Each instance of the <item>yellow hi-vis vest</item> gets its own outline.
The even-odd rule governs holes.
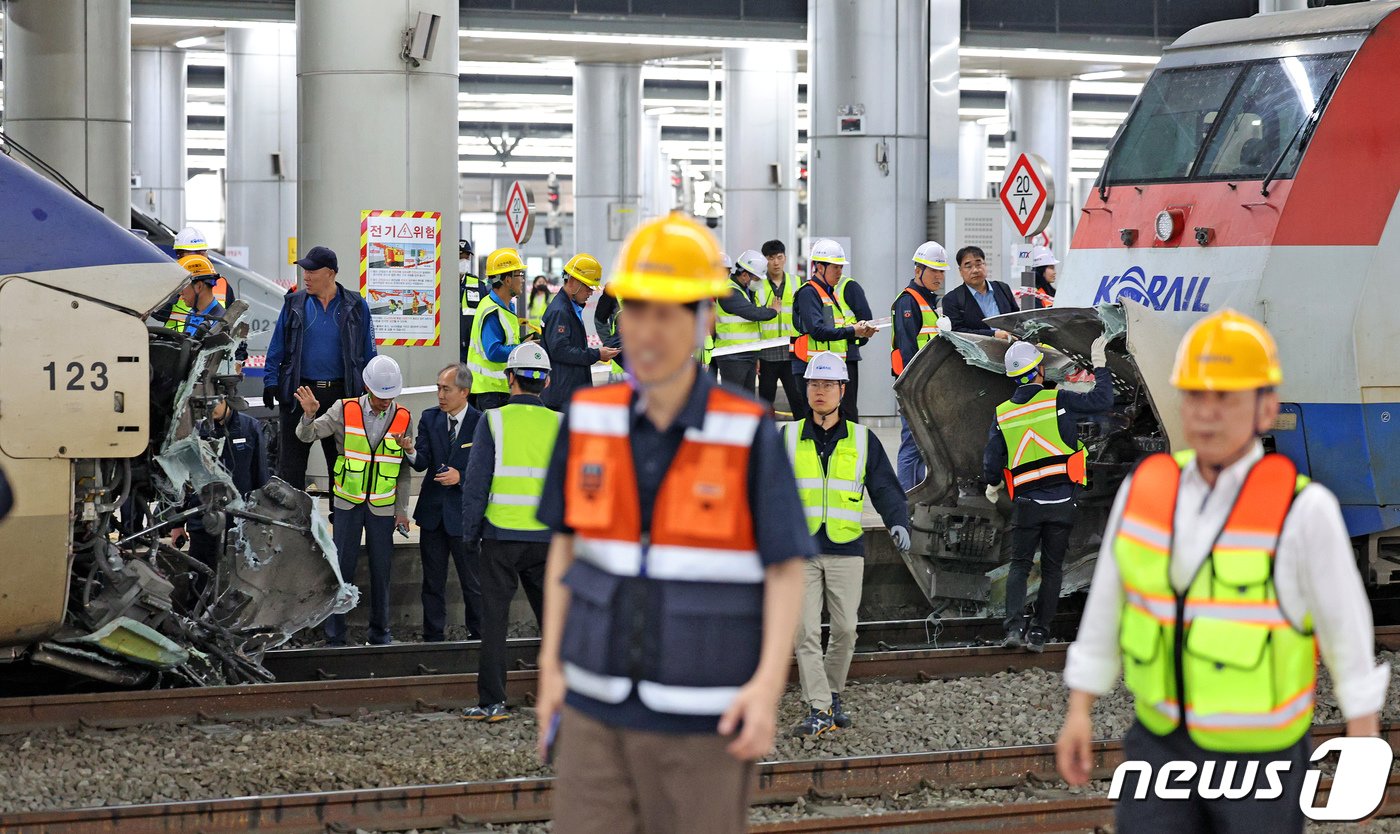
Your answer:
[[[996,420],[1005,440],[1008,456],[1008,464],[1004,474],[1008,497],[1014,498],[1017,489],[1033,485],[1041,487],[1070,482],[1084,484],[1087,480],[1085,453],[1081,445],[1071,448],[1060,435],[1058,419],[1060,411],[1055,390],[1042,390],[1025,403],[1019,404],[1008,400],[996,408]]]
[[[177,298],[170,312],[169,318],[164,324],[165,329],[169,329],[183,333],[186,327],[189,315],[193,312],[192,308],[181,298]]]
[[[1187,451],[1174,457],[1161,453],[1143,460],[1134,472],[1113,550],[1124,593],[1120,632],[1125,684],[1134,696],[1137,719],[1151,732],[1164,736],[1181,725],[1184,692],[1186,730],[1199,748],[1220,752],[1268,752],[1282,750],[1297,742],[1311,725],[1316,671],[1316,648],[1309,616],[1298,631],[1280,608],[1273,580],[1273,561],[1282,528],[1295,496],[1308,482],[1287,457],[1270,453],[1251,469],[1211,553],[1184,594],[1177,594],[1169,582],[1172,538],[1180,472],[1195,454]]]
[[[803,419],[783,426],[785,446],[792,461],[799,494],[807,521],[809,533],[814,534],[825,524],[827,539],[838,544],[854,541],[863,534],[862,517],[864,501],[864,482],[870,433],[865,426],[845,420],[847,435],[838,441],[824,469],[813,440],[801,438],[808,419]]]
[[[741,316],[729,313],[722,307],[716,304],[717,318],[715,332],[714,347],[719,348],[754,343],[758,341],[760,333],[760,322],[747,319]],[[737,282],[731,279],[729,289],[747,297],[746,292]]]
[[[518,317],[510,310],[497,303],[493,295],[488,294],[481,299],[472,322],[471,336],[468,348],[467,364],[473,375],[470,394],[491,393],[505,393],[510,391],[505,371],[505,362],[492,362],[486,357],[482,343],[482,332],[485,321],[493,314],[499,315],[507,346],[520,343],[520,329]]]
[[[499,408],[488,410],[485,415],[494,440],[495,465],[485,512],[485,519],[502,530],[537,531],[546,529],[546,525],[537,521],[536,516],[546,473],[559,428],[561,414],[545,407],[520,403],[510,403]]]
[[[781,337],[795,337],[799,335],[793,325],[793,297],[801,282],[792,274],[784,273],[781,289],[781,299],[779,313],[777,317],[759,323],[761,341]],[[759,286],[755,293],[755,304],[761,307],[770,306],[774,293],[771,282],[765,276],[757,279]]]
[[[855,321],[853,314],[847,309],[839,292],[834,294],[825,284],[815,278],[806,283],[816,291],[823,306],[822,312],[826,321],[833,329],[848,326]],[[845,339],[828,342],[818,342],[811,335],[799,334],[789,347],[796,359],[806,362],[817,353],[825,351],[830,352],[841,358],[846,356],[847,343]]]
[[[366,432],[363,409],[359,399],[345,399],[343,403],[344,437],[344,452],[337,460],[334,467],[333,495],[356,505],[367,500],[371,506],[380,507],[392,506],[396,499],[397,480],[401,471],[403,452],[394,436],[403,434],[409,428],[410,412],[405,408],[394,404],[395,413],[377,448],[371,449]]]

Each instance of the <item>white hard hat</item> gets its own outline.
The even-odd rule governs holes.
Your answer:
[[[917,264],[939,270],[946,270],[948,266],[946,249],[939,243],[934,241],[927,241],[919,246],[911,259]]]
[[[1052,250],[1045,246],[1037,245],[1031,249],[1031,264],[1033,268],[1038,267],[1055,265],[1060,262],[1055,258]]]
[[[1043,353],[1031,342],[1017,341],[1010,346],[1005,355],[1005,371],[1007,376],[1013,378],[1024,376],[1038,366],[1043,361]]]
[[[393,399],[401,393],[403,385],[402,374],[396,361],[386,355],[377,355],[370,359],[362,373],[364,383],[371,394],[382,399]]]
[[[205,236],[196,228],[187,226],[178,232],[173,247],[177,251],[201,251],[209,249]]]
[[[731,270],[734,266],[733,260],[731,258],[727,253],[721,253],[722,264],[726,270]]]
[[[740,256],[738,262],[738,266],[757,277],[762,277],[766,274],[767,259],[757,250],[750,249],[743,252]]]
[[[808,380],[833,380],[845,382],[849,380],[846,362],[832,352],[824,351],[813,356],[809,362],[804,373],[804,378]]]
[[[844,265],[848,264],[843,247],[835,241],[828,239],[820,239],[813,243],[809,260],[813,262],[829,263],[839,265]]]
[[[512,350],[506,363],[506,369],[522,377],[533,379],[542,379],[551,371],[551,363],[549,357],[544,349],[537,342],[524,342]]]

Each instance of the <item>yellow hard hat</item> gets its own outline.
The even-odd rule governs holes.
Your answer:
[[[602,277],[602,267],[598,260],[592,255],[585,253],[579,253],[572,257],[563,268],[565,273],[575,278],[587,286],[596,289],[600,284]]]
[[[507,247],[495,250],[488,256],[486,273],[488,277],[525,270],[525,266],[517,249]]]
[[[607,284],[607,291],[617,298],[685,304],[712,298],[727,292],[728,276],[720,247],[710,232],[692,217],[679,212],[674,212],[668,216],[651,220],[637,228],[622,245],[615,270]]]
[[[188,254],[179,258],[179,264],[194,277],[209,276],[218,277],[217,271],[210,260],[203,254]]]
[[[1264,325],[1234,310],[1226,309],[1203,318],[1186,333],[1178,350],[1170,384],[1181,390],[1206,391],[1240,391],[1276,387],[1283,379],[1276,343]]]

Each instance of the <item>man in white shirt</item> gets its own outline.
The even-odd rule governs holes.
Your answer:
[[[1150,788],[1140,800],[1131,776],[1124,783],[1116,819],[1118,831],[1303,831],[1304,819],[1297,800],[1309,759],[1316,650],[1329,667],[1349,736],[1375,736],[1390,670],[1375,663],[1370,608],[1336,498],[1325,487],[1300,477],[1287,457],[1264,453],[1257,436],[1269,430],[1280,407],[1275,388],[1282,380],[1275,343],[1262,324],[1229,310],[1206,317],[1188,332],[1177,355],[1171,383],[1183,391],[1183,431],[1191,452],[1149,457],[1123,485],[1109,519],[1077,640],[1069,650],[1064,677],[1071,692],[1067,717],[1057,745],[1058,771],[1072,785],[1086,784],[1091,773],[1092,703],[1113,689],[1122,668],[1125,684],[1134,695],[1136,720],[1124,741],[1124,759],[1149,763],[1154,773],[1168,761],[1214,762],[1215,782],[1231,772],[1266,785],[1264,762],[1287,762],[1278,799],[1203,800],[1193,788],[1189,800],[1162,800]]]

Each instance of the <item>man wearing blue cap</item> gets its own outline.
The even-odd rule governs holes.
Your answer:
[[[315,246],[295,264],[302,269],[303,289],[286,296],[267,350],[263,402],[271,410],[275,401],[281,401],[281,425],[277,475],[297,489],[306,488],[306,470],[310,445],[295,436],[301,410],[295,393],[303,385],[312,391],[318,404],[317,417],[340,399],[358,397],[363,390],[362,373],[368,361],[377,354],[371,317],[365,299],[337,283],[338,262],[336,253],[327,247]],[[329,473],[338,455],[334,440],[326,437],[321,442]]]

